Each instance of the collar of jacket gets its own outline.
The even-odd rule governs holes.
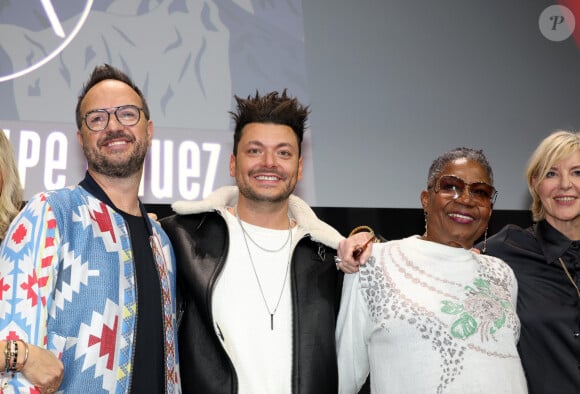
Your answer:
[[[290,214],[305,231],[311,236],[314,241],[319,242],[334,249],[337,249],[339,241],[344,238],[339,232],[329,225],[319,219],[307,203],[295,195],[289,196],[289,208]],[[237,204],[239,191],[237,186],[224,186],[211,193],[206,199],[198,201],[178,201],[172,204],[173,211],[180,215],[194,214],[225,209],[227,207],[232,207]]]
[[[106,204],[112,208],[117,212],[122,215],[126,213],[121,210],[117,208],[104,191],[92,177],[87,170],[83,180],[78,184],[83,188],[92,195]],[[152,225],[148,217],[147,212],[144,206],[140,200],[138,200],[140,210],[146,224],[149,236],[152,236],[153,232]]]

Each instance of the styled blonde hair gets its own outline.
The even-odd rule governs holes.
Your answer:
[[[23,191],[18,173],[15,159],[11,145],[3,130],[0,128],[0,169],[2,176],[2,181],[0,197],[0,240],[3,240],[9,225],[18,213],[22,206]]]
[[[580,133],[576,132],[561,130],[554,132],[544,139],[538,146],[530,158],[526,172],[526,178],[529,191],[532,198],[531,210],[534,221],[539,221],[545,219],[545,209],[537,192],[535,187],[545,179],[547,174],[556,162],[566,158],[580,150]]]

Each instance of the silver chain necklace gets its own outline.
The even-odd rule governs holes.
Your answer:
[[[288,243],[291,239],[291,232],[290,230],[288,236],[285,241],[279,248],[275,249],[269,249],[264,247],[260,245],[255,241],[241,224],[241,221],[240,224],[242,231],[244,235],[244,240],[248,239],[256,246],[260,249],[266,252],[273,253],[280,252]],[[237,206],[235,206],[234,209],[234,213],[238,220],[239,222],[239,217],[237,211]],[[290,224],[290,217],[288,217],[288,228],[290,229],[291,225]]]
[[[282,246],[276,250],[271,250],[263,247],[255,242],[246,231],[238,214],[237,213],[237,206],[234,209],[235,216],[241,228],[244,241],[256,280],[265,306],[270,316],[270,320],[271,330],[273,330],[274,316],[278,308],[282,298],[285,286],[287,280],[292,252],[292,232],[290,218],[288,218],[288,228],[289,236]],[[248,237],[257,247],[266,252],[275,253],[280,251],[290,242],[287,265],[281,291],[275,306],[273,310],[271,310],[266,299],[259,277],[256,270],[247,240]]]

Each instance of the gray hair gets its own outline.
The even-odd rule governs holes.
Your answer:
[[[489,177],[491,183],[493,186],[493,172],[488,160],[483,151],[464,147],[458,147],[442,154],[433,161],[429,169],[427,182],[428,186],[432,186],[435,179],[443,170],[447,164],[458,159],[465,158],[481,165]]]

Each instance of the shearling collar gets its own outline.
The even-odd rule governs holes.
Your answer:
[[[334,249],[338,248],[338,243],[343,237],[339,232],[329,225],[319,219],[311,208],[302,199],[292,194],[289,198],[289,208],[290,214],[297,222],[299,226],[305,230],[315,241],[320,242]],[[232,207],[237,203],[238,197],[238,186],[225,186],[216,190],[205,199],[200,201],[178,201],[172,204],[173,210],[180,215],[195,214],[212,211],[222,211],[227,207]]]

